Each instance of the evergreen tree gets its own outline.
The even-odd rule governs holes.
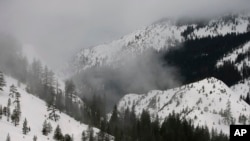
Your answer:
[[[17,87],[16,89],[15,85],[12,84],[10,87],[10,91],[9,96],[13,98],[15,97],[13,96],[15,96],[17,92]]]
[[[0,105],[0,119],[2,119],[3,112],[2,105]]]
[[[37,136],[34,136],[33,139],[33,141],[37,141]]]
[[[50,122],[48,122],[46,127],[48,132],[48,133],[52,133],[53,129],[53,128]]]
[[[245,98],[245,102],[249,104],[250,106],[250,96],[249,98],[250,94],[250,89],[248,93],[247,92],[247,97]]]
[[[115,129],[118,128],[119,124],[119,120],[117,106],[115,105],[113,109],[113,110],[109,123],[109,127],[110,133],[113,133],[118,130]]]
[[[7,141],[11,141],[10,136],[8,133],[6,140]]]
[[[227,106],[224,113],[225,113],[225,115],[224,120],[227,125],[229,125],[233,123],[233,120],[231,110],[231,103],[228,99],[227,105],[225,106]]]
[[[19,97],[20,99],[20,93],[18,92],[16,92],[15,97],[15,99],[13,103],[16,103],[15,110],[14,108],[13,112],[11,116],[12,122],[13,122],[15,126],[19,125],[19,123],[21,115],[21,111],[20,102]]]
[[[6,116],[7,116],[7,107],[3,107],[3,115]]]
[[[146,111],[144,109],[141,115],[140,121],[140,125],[141,131],[140,129],[139,135],[143,136],[141,138],[141,140],[146,141],[150,141],[152,140],[151,129],[152,131],[151,126],[151,121],[149,113]]]
[[[28,123],[26,117],[23,124],[23,126],[22,131],[23,129],[23,134],[25,134],[26,135],[29,131]]]
[[[59,114],[57,114],[58,111],[55,106],[54,101],[53,104],[49,105],[48,103],[48,106],[47,111],[50,112],[49,115],[49,119],[56,121],[59,120],[60,117]]]
[[[11,114],[10,108],[11,104],[11,101],[9,97],[7,106],[6,111],[7,117],[7,121],[9,121]]]
[[[45,120],[43,124],[42,133],[43,135],[47,136],[49,133],[48,124],[46,120]]]
[[[16,92],[15,95],[15,99],[13,103],[17,104],[16,105],[16,107],[18,111],[19,113],[20,111],[19,115],[21,113],[20,102],[20,98],[21,96],[19,92]]]
[[[58,110],[63,111],[65,109],[64,102],[65,102],[64,97],[61,90],[59,89],[58,88],[56,96],[55,105],[58,109]]]
[[[64,138],[60,128],[59,125],[58,125],[55,130],[53,138],[58,141],[62,141],[63,139]]]
[[[4,76],[2,72],[0,70],[0,91],[3,91],[3,87],[7,85],[6,84]]]
[[[73,141],[73,140],[69,134],[67,134],[64,136],[64,140],[62,141]]]
[[[45,66],[42,74],[42,78],[43,92],[40,97],[46,101],[52,102],[48,100],[50,100],[49,95],[50,97],[49,91],[50,93],[49,88],[50,84],[49,83],[49,70],[47,66]]]
[[[73,106],[73,101],[76,95],[75,85],[72,80],[66,80],[65,83],[65,97],[66,95],[65,100],[66,111],[67,111],[71,114]]]
[[[20,115],[16,107],[13,111],[12,116],[11,114],[11,119],[15,126],[19,125],[20,117]]]

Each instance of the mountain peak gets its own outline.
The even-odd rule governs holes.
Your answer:
[[[229,134],[228,125],[233,123],[242,124],[238,120],[239,117],[243,115],[248,118],[250,115],[247,111],[250,111],[250,106],[242,100],[240,100],[240,96],[236,94],[226,85],[221,81],[213,77],[207,78],[200,81],[175,88],[163,91],[155,90],[150,91],[146,94],[130,94],[126,95],[122,98],[118,104],[118,108],[120,112],[123,112],[126,108],[130,108],[131,110],[133,106],[137,116],[141,114],[143,110],[147,110],[151,115],[153,119],[158,117],[162,123],[166,117],[170,114],[174,112],[180,114],[182,118],[186,118],[192,120],[195,126],[208,126],[211,131],[213,129],[222,130],[223,133]],[[225,111],[230,109],[231,115],[225,115]],[[232,119],[232,121],[226,121],[226,116],[230,116]],[[249,118],[246,122],[250,122]]]
[[[238,15],[231,15],[212,19],[207,21],[181,22],[175,22],[169,19],[165,19],[158,21],[153,24],[146,27],[140,30],[138,30],[119,39],[113,41],[109,43],[99,45],[89,48],[85,48],[75,55],[75,56],[69,64],[68,69],[70,68],[70,72],[79,72],[92,67],[102,65],[113,65],[118,64],[122,61],[124,57],[134,55],[142,54],[145,50],[150,49],[157,50],[155,51],[165,50],[178,45],[188,39],[202,38],[207,37],[211,37],[233,33],[244,33],[250,31],[250,16],[247,14],[240,14]]]

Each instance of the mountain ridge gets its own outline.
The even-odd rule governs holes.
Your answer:
[[[208,21],[205,25],[200,23],[184,24],[179,24],[170,20],[165,20],[157,22],[142,29],[131,33],[109,43],[99,45],[89,48],[84,48],[80,50],[70,62],[66,68],[65,73],[68,69],[74,73],[78,73],[92,67],[105,65],[109,65],[113,66],[118,64],[122,61],[124,57],[133,55],[132,56],[143,53],[146,49],[152,49],[158,51],[167,49],[176,46],[186,40],[191,39],[207,37],[212,37],[220,35],[224,36],[225,35],[231,33],[237,33],[235,34],[244,33],[250,31],[250,16],[247,14],[231,15],[223,17],[212,19]]]
[[[140,115],[144,109],[151,114],[151,118],[154,119],[158,117],[161,123],[162,123],[167,116],[173,112],[181,115],[182,118],[188,119],[192,121],[195,126],[208,126],[209,130],[216,129],[217,131],[221,131],[226,134],[229,134],[229,124],[244,124],[239,120],[243,115],[246,119],[243,123],[250,123],[250,106],[241,99],[239,94],[235,93],[221,81],[215,78],[211,77],[200,81],[164,91],[153,90],[145,94],[127,94],[118,102],[117,107],[122,114],[128,107],[131,111],[133,107],[137,116],[141,116]],[[225,112],[230,109],[230,114]],[[228,117],[229,121],[226,121]]]

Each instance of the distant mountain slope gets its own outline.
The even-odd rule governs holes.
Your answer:
[[[79,72],[86,69],[94,66],[105,65],[110,65],[119,64],[124,58],[142,53],[146,50],[150,48],[158,51],[167,49],[181,43],[187,39],[201,38],[208,37],[214,37],[220,35],[225,35],[231,33],[244,33],[250,30],[250,16],[247,14],[241,14],[239,15],[231,15],[210,20],[210,21],[202,23],[197,22],[189,23],[182,23],[174,22],[170,20],[163,20],[155,23],[140,30],[134,32],[110,43],[108,43],[89,48],[84,48],[79,52],[75,56],[69,66],[67,67],[66,72]]]
[[[250,97],[250,80],[249,78],[244,80],[243,80],[234,85],[230,87],[234,92],[240,95],[244,98],[246,98],[248,94]]]
[[[225,62],[230,62],[236,66],[234,67],[237,67],[239,71],[243,71],[241,70],[245,68],[243,67],[250,67],[250,42],[247,42],[247,43],[236,49],[232,52],[228,54],[222,58],[218,61],[217,66],[218,67],[222,66]]]
[[[25,91],[25,86],[21,84],[21,87],[18,87],[17,90],[21,95],[20,101],[21,109],[21,118],[18,126],[16,128],[10,119],[9,123],[6,116],[3,116],[0,120],[0,140],[5,141],[8,133],[10,136],[12,141],[33,141],[33,137],[37,135],[38,141],[53,140],[54,132],[57,125],[59,125],[61,129],[63,134],[68,134],[74,138],[74,141],[81,141],[82,132],[87,130],[88,126],[77,121],[67,115],[63,113],[58,113],[60,117],[59,121],[56,122],[48,119],[49,113],[47,109],[46,103],[33,95],[29,94]],[[8,85],[4,87],[4,91],[0,91],[0,105],[3,107],[7,106],[7,104],[9,97],[9,88],[12,84],[16,85],[18,84],[17,80],[7,77],[6,79]],[[48,136],[42,135],[42,131],[43,123],[46,120],[51,123],[53,130]],[[25,118],[27,119],[28,125],[32,130],[26,135],[22,134],[23,123]],[[10,112],[12,112],[15,106],[13,103],[12,103]],[[94,127],[94,133],[96,134],[99,130]],[[13,102],[14,100],[12,97],[11,100]]]
[[[210,131],[213,128],[224,133],[229,134],[229,124],[233,123],[238,124],[246,123],[249,124],[250,122],[250,106],[242,100],[240,100],[240,96],[234,92],[229,88],[221,81],[214,78],[208,78],[201,81],[186,85],[176,88],[164,91],[155,90],[151,91],[146,94],[129,94],[124,96],[119,102],[117,107],[120,112],[123,112],[128,106],[131,110],[133,106],[137,116],[139,116],[144,109],[150,112],[152,119],[158,116],[161,122],[171,113],[173,112],[181,114],[181,117],[191,119],[195,126],[200,126],[205,125],[209,127]]]

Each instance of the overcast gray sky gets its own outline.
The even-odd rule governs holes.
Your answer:
[[[0,31],[9,33],[16,37],[30,52],[34,53],[41,58],[52,67],[57,67],[59,66],[54,64],[62,64],[70,54],[80,48],[92,46],[101,43],[110,41],[118,38],[136,29],[140,28],[164,17],[169,17],[176,18],[187,15],[192,16],[201,16],[216,15],[231,11],[239,11],[250,8],[250,0],[0,0]]]

